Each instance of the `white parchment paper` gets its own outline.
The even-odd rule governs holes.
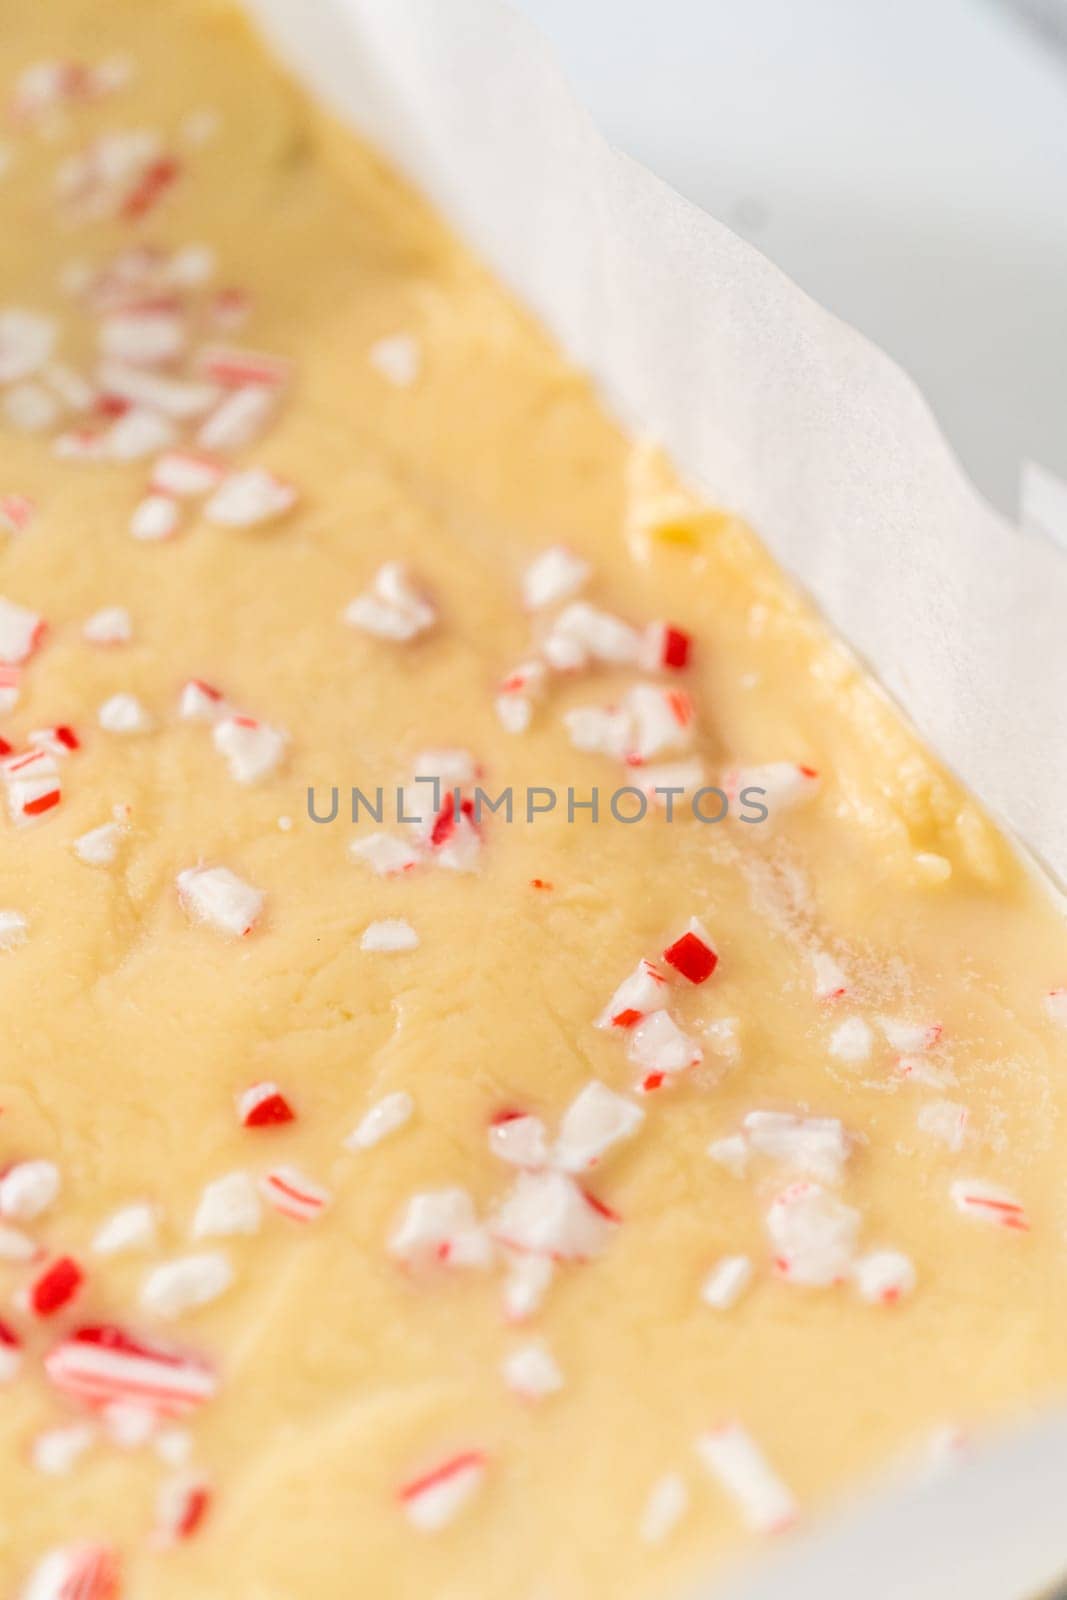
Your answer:
[[[245,0],[283,57],[331,107],[392,157],[592,374],[623,421],[660,437],[683,469],[711,498],[744,514],[952,768],[1062,881],[1067,881],[1067,556],[1051,539],[1013,529],[981,501],[956,464],[917,389],[886,356],[811,301],[755,250],[606,145],[572,95],[546,46],[528,23],[499,0]],[[783,1564],[744,1583],[751,1600],[852,1600],[857,1593],[888,1600],[1024,1600],[1067,1566],[1067,1422],[1049,1419],[1040,1430],[966,1464],[943,1488],[916,1499],[887,1496],[782,1556]]]

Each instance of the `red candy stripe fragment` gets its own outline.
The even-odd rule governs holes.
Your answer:
[[[28,1307],[37,1317],[47,1317],[53,1315],[71,1303],[83,1284],[85,1274],[72,1257],[60,1257],[46,1268],[31,1284],[28,1291]]]
[[[117,1556],[109,1546],[93,1543],[80,1543],[59,1548],[47,1554],[34,1570],[21,1594],[21,1600],[121,1600],[121,1572]]]
[[[719,958],[709,936],[699,922],[694,917],[686,931],[663,952],[664,961],[692,984],[700,985],[710,977],[718,964]]]
[[[238,1097],[238,1112],[243,1126],[251,1128],[285,1124],[295,1120],[296,1114],[286,1097],[274,1082],[261,1082],[250,1087]]]
[[[209,1512],[212,1496],[209,1486],[201,1480],[182,1477],[163,1484],[157,1502],[155,1538],[157,1544],[165,1546],[189,1539],[201,1528]]]
[[[281,1214],[301,1222],[313,1221],[328,1205],[331,1198],[329,1191],[309,1179],[295,1167],[283,1166],[270,1170],[260,1181],[260,1190],[265,1200]]]
[[[429,1471],[401,1485],[397,1494],[410,1523],[422,1532],[434,1532],[447,1525],[475,1494],[484,1479],[488,1463],[488,1455],[480,1450],[469,1450],[452,1456]]]
[[[83,1328],[54,1348],[44,1359],[45,1372],[56,1390],[98,1409],[118,1403],[140,1406],[162,1416],[179,1416],[194,1410],[215,1395],[218,1381],[204,1362],[166,1347],[149,1344],[112,1325],[92,1325]]]

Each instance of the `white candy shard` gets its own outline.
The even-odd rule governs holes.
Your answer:
[[[208,451],[234,452],[244,449],[262,434],[278,405],[279,390],[258,383],[241,386],[232,390],[203,422],[196,436],[196,446]]]
[[[161,1264],[150,1271],[141,1286],[140,1301],[144,1309],[161,1318],[172,1319],[209,1303],[223,1294],[233,1283],[233,1272],[228,1258],[221,1252],[214,1251],[190,1255]]]
[[[633,1135],[643,1122],[645,1114],[643,1109],[594,1079],[584,1087],[564,1115],[552,1154],[553,1163],[564,1172],[579,1172],[595,1165],[602,1155],[616,1143]]]
[[[614,1027],[628,1028],[641,1018],[666,1006],[669,999],[669,990],[666,976],[646,960],[642,960],[633,974],[621,983],[594,1025],[602,1031]]]
[[[841,1122],[829,1117],[804,1117],[792,1114],[768,1111],[753,1111],[743,1118],[744,1131],[752,1150],[773,1160],[787,1164],[823,1182],[838,1182],[850,1152],[849,1138]]]
[[[401,333],[379,339],[370,348],[368,355],[372,367],[394,387],[405,388],[411,387],[418,379],[421,367],[421,350],[418,341],[411,335]]]
[[[38,615],[0,596],[0,663],[16,667],[29,658],[39,643],[44,630],[43,621]]]
[[[231,775],[237,783],[252,784],[274,772],[282,761],[289,738],[283,731],[243,715],[235,714],[221,717],[214,725],[212,736],[216,750],[225,758]]]
[[[673,1075],[701,1063],[703,1055],[700,1045],[680,1029],[668,1012],[659,1009],[643,1017],[630,1029],[627,1057],[647,1075],[644,1081],[647,1088],[657,1086],[648,1080],[661,1074]]]
[[[415,1110],[413,1097],[405,1091],[396,1091],[385,1096],[368,1110],[355,1129],[344,1141],[346,1149],[363,1150],[371,1148],[401,1129],[411,1118]]]
[[[405,643],[431,627],[436,620],[436,610],[410,582],[406,569],[401,562],[389,562],[382,566],[374,577],[370,590],[351,601],[344,611],[343,619],[347,624],[379,638]]]
[[[873,1304],[891,1305],[913,1292],[916,1282],[915,1268],[907,1256],[895,1250],[876,1250],[863,1255],[854,1262],[851,1273],[852,1279],[862,1299]]]
[[[563,722],[572,746],[585,753],[605,755],[615,760],[624,760],[631,746],[633,735],[632,718],[625,709],[583,706],[564,713]]]
[[[917,1116],[917,1123],[920,1130],[939,1140],[952,1152],[958,1152],[964,1145],[969,1114],[967,1107],[948,1098],[928,1102],[920,1107]]]
[[[707,1305],[718,1310],[727,1310],[737,1303],[749,1285],[753,1274],[752,1263],[748,1257],[740,1255],[721,1258],[707,1275],[701,1287],[701,1299]]]
[[[862,1017],[854,1016],[841,1021],[830,1034],[829,1051],[836,1058],[850,1064],[857,1064],[865,1061],[869,1058],[874,1038],[871,1028]]]
[[[169,495],[152,493],[142,499],[135,508],[130,519],[129,530],[132,537],[142,542],[156,542],[169,538],[177,528],[179,519],[179,504]]]
[[[695,715],[692,701],[686,691],[639,683],[629,691],[624,700],[624,708],[630,718],[632,729],[630,744],[626,754],[631,763],[643,765],[653,758],[666,753],[689,748],[695,729]]]
[[[512,1351],[504,1360],[501,1370],[507,1387],[524,1399],[540,1400],[562,1389],[564,1382],[563,1375],[550,1351],[541,1342],[531,1342]]]
[[[436,1532],[451,1523],[477,1492],[484,1480],[487,1464],[486,1458],[482,1452],[472,1451],[454,1457],[422,1476],[402,1486],[399,1497],[409,1522],[421,1532]]]
[[[549,1159],[545,1126],[540,1118],[530,1115],[516,1115],[494,1121],[487,1132],[490,1152],[499,1159],[514,1166],[535,1170],[544,1167]]]
[[[150,731],[153,726],[152,718],[138,698],[130,692],[119,692],[112,696],[101,705],[98,711],[98,722],[101,728],[108,732],[124,736],[141,734]]]
[[[20,1162],[9,1168],[0,1180],[0,1217],[10,1221],[25,1222],[35,1220],[54,1204],[60,1189],[60,1175],[55,1163],[40,1159]]]
[[[48,362],[56,342],[57,328],[54,320],[35,312],[15,307],[0,308],[0,385],[12,384],[34,375]]]
[[[478,1221],[472,1199],[467,1191],[457,1186],[443,1190],[422,1192],[411,1197],[400,1221],[388,1242],[389,1254],[415,1269],[438,1264],[461,1268],[486,1268],[492,1261],[492,1243],[486,1230]]]
[[[568,599],[588,582],[591,572],[590,564],[563,546],[558,545],[547,548],[529,564],[522,577],[522,599],[527,610],[536,611]]]
[[[251,527],[279,517],[291,509],[297,497],[295,488],[262,468],[251,468],[232,474],[224,479],[204,506],[204,514],[208,521],[221,526],[236,528]]]
[[[708,1156],[736,1177],[743,1177],[747,1170],[750,1153],[747,1141],[741,1133],[714,1139],[707,1147]]]
[[[757,806],[765,807],[770,821],[779,814],[811,798],[819,791],[819,776],[813,769],[795,763],[783,761],[731,769],[723,775],[721,786],[730,797],[740,802],[745,816],[753,814]]]
[[[405,840],[383,833],[376,833],[351,841],[348,846],[348,853],[352,859],[364,862],[379,876],[394,876],[406,871],[418,864],[419,853]]]
[[[195,1238],[226,1237],[237,1235],[253,1235],[258,1232],[261,1222],[261,1203],[254,1180],[245,1172],[235,1171],[210,1182],[204,1189],[194,1218],[192,1231]]]
[[[193,920],[206,923],[227,935],[240,936],[251,931],[263,909],[264,895],[243,881],[226,867],[198,867],[184,870],[177,879],[179,897],[184,908]]]
[[[129,612],[124,607],[113,606],[103,608],[92,614],[83,625],[82,634],[86,642],[103,646],[108,646],[128,643],[132,637],[132,624]]]
[[[555,1260],[586,1260],[599,1254],[605,1247],[617,1220],[563,1173],[546,1171],[537,1173],[520,1172],[512,1190],[501,1206],[492,1224],[493,1237],[501,1244],[509,1248],[548,1256]]]
[[[31,1450],[31,1461],[36,1470],[50,1476],[63,1476],[71,1472],[79,1459],[91,1448],[96,1438],[96,1429],[92,1423],[77,1423],[49,1430],[35,1437]]]
[[[512,1257],[504,1292],[504,1304],[505,1314],[509,1321],[517,1323],[526,1320],[540,1308],[555,1273],[555,1266],[550,1257],[520,1254]]]
[[[917,1023],[887,1016],[878,1016],[877,1022],[887,1041],[893,1049],[904,1054],[920,1053],[932,1049],[937,1043],[943,1031],[940,1023],[929,1024]]]
[[[88,865],[95,866],[109,866],[115,861],[124,830],[119,822],[111,822],[102,825],[78,837],[72,847],[79,860]]]
[[[735,1503],[748,1527],[757,1533],[772,1533],[782,1530],[794,1521],[797,1509],[794,1496],[774,1471],[749,1433],[738,1423],[730,1423],[698,1437],[697,1451],[706,1468]]]
[[[104,1221],[93,1237],[92,1248],[95,1253],[109,1256],[128,1252],[149,1250],[155,1247],[157,1240],[157,1217],[155,1208],[147,1202],[137,1202],[121,1208]]]
[[[209,493],[220,484],[226,473],[224,464],[208,456],[186,451],[171,451],[160,456],[154,464],[151,476],[151,487],[156,493],[181,499],[198,498]]]
[[[796,1182],[774,1198],[767,1213],[766,1228],[774,1253],[776,1271],[789,1283],[817,1287],[832,1285],[846,1279],[855,1255],[860,1222],[859,1213],[841,1202],[816,1183]]]
[[[97,332],[102,356],[138,366],[152,366],[167,362],[178,356],[184,348],[187,335],[186,325],[181,315],[168,310],[138,310],[128,312],[119,312],[103,317],[98,324]]]
[[[181,691],[178,714],[181,720],[203,722],[212,724],[220,717],[227,713],[226,703],[221,693],[210,685],[200,680],[193,679],[186,682]]]
[[[658,1479],[649,1492],[640,1516],[638,1527],[639,1536],[644,1543],[654,1545],[662,1543],[674,1530],[689,1509],[690,1495],[684,1479],[677,1473],[668,1473]]]
[[[396,952],[414,950],[420,943],[417,931],[404,919],[392,918],[374,921],[366,927],[362,935],[360,945],[361,950],[371,952]]]
[[[9,952],[25,944],[28,938],[28,920],[22,912],[12,909],[2,909],[0,913],[0,951]]]

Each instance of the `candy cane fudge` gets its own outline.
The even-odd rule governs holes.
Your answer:
[[[1064,1392],[1067,1376],[1063,1130],[1067,1093],[1067,937],[1054,902],[732,514],[701,505],[651,444],[625,437],[579,375],[395,173],[293,87],[234,10],[210,0],[43,0],[4,12],[0,271],[0,1594],[28,1600],[649,1600],[707,1583],[885,1470],[916,1471]]]

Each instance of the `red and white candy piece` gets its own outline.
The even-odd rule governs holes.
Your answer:
[[[748,1527],[754,1532],[767,1534],[782,1531],[794,1522],[797,1512],[795,1497],[770,1465],[756,1442],[740,1423],[731,1422],[700,1436],[697,1441],[697,1451],[705,1467],[734,1502]]]
[[[841,966],[831,954],[825,951],[814,951],[811,956],[813,972],[813,992],[816,999],[822,1001],[836,1000],[844,996],[848,990],[848,980]]]
[[[16,909],[0,909],[0,952],[9,952],[27,944],[29,924],[25,914]]]
[[[191,1538],[201,1527],[209,1511],[212,1496],[208,1484],[201,1478],[183,1474],[164,1482],[157,1497],[153,1543],[158,1547],[166,1547]]]
[[[180,509],[177,501],[169,495],[153,493],[145,497],[138,503],[130,517],[129,530],[132,537],[141,542],[158,542],[169,538],[177,529],[180,517]]]
[[[774,1255],[775,1271],[787,1282],[804,1286],[823,1287],[842,1282],[848,1275],[854,1258],[861,1219],[858,1212],[844,1204],[816,1183],[801,1181],[792,1185],[775,1197],[766,1215],[766,1227]]]
[[[0,595],[0,663],[10,666],[18,666],[29,658],[38,647],[45,633],[46,625],[41,617],[35,613],[5,598]]]
[[[684,1479],[680,1474],[671,1472],[664,1475],[654,1483],[645,1501],[638,1523],[638,1533],[643,1543],[654,1545],[662,1543],[675,1529],[689,1509],[690,1495]]]
[[[545,1171],[536,1173],[520,1172],[513,1188],[500,1207],[492,1223],[492,1234],[498,1243],[510,1249],[547,1256],[556,1261],[585,1261],[602,1253],[619,1218],[562,1172]]]
[[[701,1300],[708,1306],[718,1310],[730,1310],[740,1299],[750,1284],[753,1273],[752,1262],[747,1256],[735,1255],[721,1258],[706,1276],[701,1288]]]
[[[225,464],[207,455],[190,451],[174,450],[160,455],[153,466],[149,485],[153,493],[178,499],[199,498],[210,493],[221,483],[227,472]]]
[[[212,724],[220,717],[226,714],[226,703],[221,691],[203,680],[190,679],[183,685],[180,696],[178,714],[181,720],[203,722]]]
[[[525,608],[530,611],[537,611],[568,599],[584,586],[592,573],[588,563],[564,546],[556,545],[545,550],[530,563],[522,576],[522,597]]]
[[[404,1483],[398,1491],[398,1497],[409,1522],[421,1532],[436,1532],[451,1523],[480,1489],[487,1471],[488,1458],[484,1451],[471,1450],[454,1455],[425,1473]]]
[[[152,1250],[157,1242],[157,1215],[155,1207],[146,1202],[135,1202],[116,1211],[99,1227],[92,1240],[92,1248],[95,1253],[106,1256]]]
[[[80,749],[80,741],[74,729],[67,724],[58,724],[35,730],[26,735],[27,746],[45,750],[56,757],[63,757]]]
[[[229,528],[246,528],[276,519],[289,511],[296,502],[297,492],[293,486],[262,468],[255,467],[234,473],[225,478],[204,506],[204,515],[209,522]]]
[[[895,1250],[877,1250],[865,1254],[854,1262],[851,1273],[852,1280],[861,1298],[871,1304],[892,1305],[913,1292],[916,1282],[915,1267],[907,1256]]]
[[[20,1162],[8,1168],[0,1178],[0,1218],[11,1221],[25,1222],[35,1220],[54,1205],[60,1190],[60,1173],[55,1164],[47,1160],[39,1159]]]
[[[237,1099],[238,1116],[243,1126],[250,1128],[281,1125],[295,1121],[296,1114],[291,1104],[275,1082],[263,1081],[252,1085],[241,1093]]]
[[[249,384],[229,392],[203,422],[196,436],[196,444],[203,450],[230,453],[244,449],[263,434],[278,405],[278,391],[264,386]]]
[[[11,1382],[17,1376],[22,1364],[22,1342],[16,1331],[0,1318],[0,1384]]]
[[[411,335],[400,333],[379,339],[369,349],[368,358],[372,367],[391,385],[398,388],[410,388],[418,379],[421,368],[421,349],[417,340]]]
[[[281,730],[242,714],[224,715],[215,722],[212,736],[216,750],[225,758],[232,778],[240,784],[252,784],[274,772],[282,762],[288,742],[288,735]]]
[[[136,695],[123,691],[110,696],[99,708],[97,718],[100,727],[105,731],[122,736],[134,736],[150,732],[154,726],[152,717]]]
[[[146,1275],[140,1291],[140,1303],[145,1310],[162,1319],[173,1320],[188,1311],[198,1309],[220,1297],[233,1283],[233,1270],[228,1259],[220,1250],[189,1255],[159,1264]]]
[[[62,793],[58,770],[55,760],[49,752],[42,750],[30,750],[0,760],[0,774],[5,786],[9,813],[14,824],[20,827],[28,825],[60,804]]]
[[[330,1191],[310,1179],[299,1169],[289,1164],[273,1168],[260,1179],[259,1188],[261,1195],[276,1211],[293,1220],[301,1222],[312,1222],[326,1209],[332,1198]]]
[[[217,1382],[213,1372],[201,1361],[183,1353],[139,1339],[112,1325],[85,1326],[59,1344],[45,1357],[45,1372],[55,1388],[66,1395],[100,1409],[116,1403],[138,1405],[158,1415],[179,1416],[196,1409],[216,1394]]]
[[[669,999],[669,991],[666,977],[650,962],[642,960],[633,974],[621,983],[595,1024],[602,1031],[613,1028],[630,1029],[645,1016],[666,1006]]]
[[[943,1025],[939,1023],[918,1023],[903,1019],[880,1015],[877,1019],[878,1025],[891,1048],[905,1055],[917,1054],[933,1049],[939,1041],[943,1032]]]
[[[354,1150],[365,1150],[373,1147],[403,1128],[413,1116],[415,1107],[413,1097],[405,1091],[393,1091],[369,1108],[355,1129],[344,1141],[345,1147]]]
[[[951,1183],[950,1194],[953,1204],[962,1215],[1011,1230],[1023,1232],[1028,1231],[1030,1226],[1024,1207],[1015,1195],[1001,1186],[977,1179],[958,1179]]]
[[[12,493],[0,494],[0,529],[14,535],[24,532],[31,522],[36,506],[32,499],[23,495]]]
[[[478,1220],[472,1199],[465,1189],[453,1187],[441,1190],[418,1193],[411,1197],[399,1222],[388,1242],[389,1254],[410,1268],[424,1269],[436,1264],[459,1268],[486,1268],[492,1263],[492,1245],[488,1232]]]
[[[360,943],[360,950],[368,952],[393,953],[415,950],[420,942],[416,930],[403,918],[390,918],[372,922],[364,929]]]
[[[116,820],[102,825],[78,837],[74,842],[72,847],[75,854],[85,865],[104,867],[113,864],[117,856],[124,831],[123,825]]]
[[[214,1180],[205,1187],[195,1215],[192,1232],[195,1238],[225,1237],[257,1234],[261,1223],[261,1204],[256,1185],[247,1173],[236,1171]]]
[[[117,1555],[110,1546],[84,1542],[61,1547],[51,1552],[40,1562],[19,1594],[18,1600],[120,1600],[121,1571]]]
[[[18,307],[0,308],[0,385],[9,385],[35,375],[50,360],[57,336],[57,324],[52,318]]]
[[[858,1015],[842,1020],[832,1031],[828,1045],[829,1053],[837,1059],[854,1066],[868,1060],[874,1043],[873,1032],[866,1020]]]
[[[552,1163],[562,1171],[575,1173],[592,1167],[617,1143],[634,1135],[644,1120],[644,1110],[597,1080],[593,1080],[585,1086],[564,1114],[552,1153]]]
[[[525,1400],[539,1401],[562,1389],[564,1385],[563,1375],[555,1359],[545,1345],[538,1341],[532,1341],[511,1351],[502,1363],[501,1370],[506,1385],[514,1393]]]
[[[625,695],[623,707],[630,720],[631,732],[625,759],[632,765],[644,765],[654,758],[667,753],[686,749],[690,746],[695,730],[695,708],[689,695],[682,690],[663,688],[657,685],[637,684]]]
[[[546,675],[545,665],[537,660],[528,660],[513,669],[499,685],[494,704],[498,719],[507,732],[518,734],[525,732],[531,722],[535,702],[543,692]]]
[[[921,1131],[930,1135],[945,1145],[951,1152],[958,1153],[965,1143],[969,1114],[968,1107],[947,1098],[928,1102],[920,1107],[917,1114],[917,1124]]]
[[[710,936],[697,918],[691,918],[686,930],[664,950],[662,958],[665,963],[693,985],[701,985],[712,975],[718,964],[719,958]]]
[[[351,858],[366,863],[377,876],[396,876],[416,866],[419,860],[419,854],[407,841],[384,833],[376,833],[350,842],[348,852]]]
[[[506,1112],[493,1117],[488,1132],[489,1151],[499,1159],[511,1165],[530,1170],[537,1170],[545,1166],[548,1160],[548,1149],[545,1126],[539,1117],[519,1112]]]
[[[115,646],[130,642],[132,635],[132,624],[129,612],[122,606],[109,606],[101,609],[91,615],[83,625],[82,635],[86,642],[100,646]]]
[[[289,360],[272,355],[237,347],[219,346],[204,346],[196,356],[196,370],[207,380],[222,387],[239,390],[251,386],[272,389],[282,389],[289,381],[292,369]]]
[[[119,90],[128,84],[133,74],[133,65],[126,57],[110,57],[94,66],[71,60],[41,60],[23,69],[16,81],[10,105],[10,114],[15,121],[28,122],[65,108],[89,103]]]
[[[666,1010],[650,1012],[634,1024],[629,1033],[627,1052],[629,1060],[639,1068],[641,1073],[640,1087],[647,1093],[662,1087],[665,1080],[701,1063],[703,1052],[699,1043],[681,1029]]]
[[[13,710],[18,702],[23,670],[17,666],[0,664],[0,715],[6,714]],[[10,752],[10,746],[4,741],[0,740],[0,756]]]
[[[265,898],[262,892],[247,884],[227,867],[197,867],[187,869],[178,874],[177,883],[179,898],[188,915],[195,921],[207,924],[226,935],[243,936],[251,931],[261,914]]]
[[[645,628],[638,665],[647,671],[683,671],[690,665],[692,650],[692,638],[687,632],[667,622],[654,622]]]
[[[823,1182],[838,1182],[849,1156],[851,1144],[843,1124],[836,1118],[802,1116],[790,1113],[757,1110],[747,1114],[743,1120],[744,1133],[752,1150],[774,1161],[788,1165]]]
[[[750,809],[762,804],[767,810],[771,821],[777,815],[814,797],[819,787],[819,774],[811,767],[801,764],[782,761],[753,766],[736,767],[723,774],[722,787],[729,797]]]
[[[637,662],[641,649],[641,636],[637,630],[613,615],[598,610],[585,602],[575,602],[557,616],[542,643],[542,652],[549,665],[560,671],[575,671],[583,668],[593,661],[614,665],[631,665]]]
[[[433,626],[437,616],[436,610],[411,582],[406,569],[401,562],[389,562],[382,566],[375,575],[370,590],[352,600],[345,609],[343,617],[347,624],[378,638],[398,642],[408,642]]]

